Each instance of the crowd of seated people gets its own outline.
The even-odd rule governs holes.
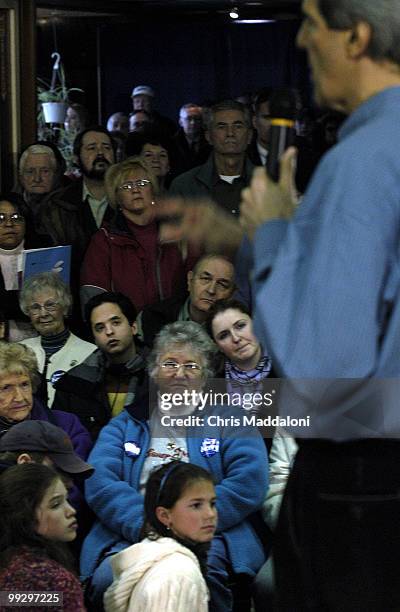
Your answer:
[[[34,142],[20,154],[17,192],[0,195],[0,521],[0,591],[45,590],[63,593],[65,610],[173,612],[223,612],[273,609],[272,533],[297,444],[282,430],[228,428],[215,418],[240,419],[242,404],[232,409],[211,401],[201,408],[190,394],[179,406],[163,407],[162,397],[203,391],[212,378],[221,378],[227,393],[254,391],[275,376],[273,361],[252,330],[251,310],[234,297],[242,289],[233,262],[220,253],[205,253],[184,243],[165,243],[159,236],[158,203],[162,196],[211,197],[231,215],[238,214],[241,191],[250,181],[254,161],[264,163],[268,154],[268,89],[255,96],[255,115],[237,100],[224,100],[207,109],[189,101],[179,109],[178,125],[155,111],[153,89],[145,85],[132,89],[132,116],[118,111],[111,115],[106,126],[88,125],[79,105],[71,105],[66,120],[73,137],[73,160],[79,171],[65,176],[66,165],[54,143]],[[54,268],[24,279],[23,249],[70,245],[72,250],[69,287]],[[190,426],[175,423],[189,417]]]

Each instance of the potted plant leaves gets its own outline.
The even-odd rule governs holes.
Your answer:
[[[78,91],[82,92],[84,90],[77,88],[67,88],[64,69],[60,59],[60,54],[55,52],[50,56],[56,58],[53,68],[52,78],[50,83],[43,79],[38,79],[38,83],[37,94],[38,100],[41,104],[41,110],[38,119],[39,123],[43,122],[49,124],[63,124],[66,112],[69,102],[69,95],[71,91]]]

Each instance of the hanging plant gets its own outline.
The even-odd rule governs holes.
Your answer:
[[[61,60],[60,54],[55,52],[50,56],[56,58],[53,68],[52,78],[50,83],[44,79],[38,78],[37,97],[42,106],[39,112],[38,123],[63,123],[67,107],[69,103],[69,96],[70,92],[75,91],[83,92],[83,90],[75,87],[67,88],[64,69]],[[46,115],[48,107],[43,106],[50,103],[57,103],[61,105],[56,119],[48,119]]]
[[[50,56],[56,58],[53,68],[51,82],[41,78],[37,78],[37,89],[38,111],[37,121],[38,131],[38,140],[49,141],[55,143],[58,147],[66,161],[68,169],[71,170],[73,166],[73,144],[70,133],[66,132],[64,128],[64,121],[67,109],[70,102],[69,96],[71,92],[83,92],[83,90],[77,87],[67,88],[66,83],[65,74],[59,53],[55,52]]]

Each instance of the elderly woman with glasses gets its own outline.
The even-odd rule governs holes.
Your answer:
[[[49,407],[53,404],[55,393],[54,385],[63,374],[83,361],[96,350],[96,346],[79,338],[69,330],[66,321],[72,305],[72,298],[70,290],[57,273],[49,272],[44,272],[28,278],[24,283],[20,295],[20,305],[23,312],[30,317],[32,324],[39,336],[21,341],[33,350],[36,356],[39,370],[43,377],[45,383],[40,390],[40,396]]]
[[[184,286],[186,274],[195,262],[193,255],[182,250],[175,244],[164,244],[159,241],[156,217],[157,197],[159,192],[157,178],[140,157],[132,157],[109,168],[105,180],[106,189],[110,204],[116,211],[115,216],[110,225],[101,228],[93,237],[86,253],[81,272],[81,294],[84,305],[94,294],[104,291],[120,291],[129,297],[139,312],[145,306],[169,297]]]
[[[23,255],[24,249],[44,247],[50,246],[50,240],[44,236],[39,238],[34,231],[33,221],[21,195],[11,192],[0,195],[0,303],[9,328],[10,338],[15,341],[32,335],[32,329],[20,309],[18,301],[22,273]]]
[[[172,323],[164,327],[157,336],[148,364],[150,379],[155,385],[155,392],[150,394],[150,414],[145,401],[138,401],[131,409],[125,410],[102,430],[90,457],[90,463],[97,469],[85,488],[87,501],[97,516],[97,521],[84,543],[81,560],[81,571],[86,576],[92,576],[91,587],[94,608],[102,601],[102,594],[112,581],[111,555],[139,541],[144,514],[144,494],[149,475],[154,468],[174,460],[189,462],[207,469],[213,476],[216,485],[217,505],[219,519],[216,535],[212,541],[208,557],[208,581],[211,598],[210,610],[231,611],[231,594],[227,584],[228,576],[233,573],[253,576],[265,560],[263,545],[253,528],[250,516],[259,509],[267,488],[268,461],[263,441],[257,430],[245,431],[240,424],[232,431],[216,423],[218,417],[226,415],[225,408],[218,406],[199,409],[193,398],[201,391],[212,374],[212,364],[216,347],[199,324],[185,321]],[[169,408],[163,401],[173,396],[179,400]],[[178,419],[189,420],[194,426],[180,427]],[[212,415],[216,424],[212,427],[202,425]]]

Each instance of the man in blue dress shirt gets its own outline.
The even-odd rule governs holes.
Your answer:
[[[240,223],[250,239],[242,242],[236,265],[249,266],[249,253],[253,262],[251,275],[257,333],[280,375],[288,380],[282,394],[281,414],[291,418],[310,416],[310,426],[291,430],[300,443],[284,499],[274,547],[279,610],[400,610],[400,583],[397,576],[400,558],[400,411],[399,407],[400,351],[400,152],[400,2],[393,0],[303,0],[304,21],[298,36],[298,45],[308,52],[317,103],[346,113],[348,117],[339,131],[338,143],[322,159],[301,202],[297,207],[293,184],[294,149],[289,149],[282,159],[280,181],[275,185],[260,168],[254,174],[251,186],[243,192]],[[206,247],[216,251],[224,244],[232,251],[239,244],[240,232],[209,204],[187,206],[180,227],[166,227],[164,236],[203,240]],[[163,211],[171,213],[178,203],[172,203]]]

